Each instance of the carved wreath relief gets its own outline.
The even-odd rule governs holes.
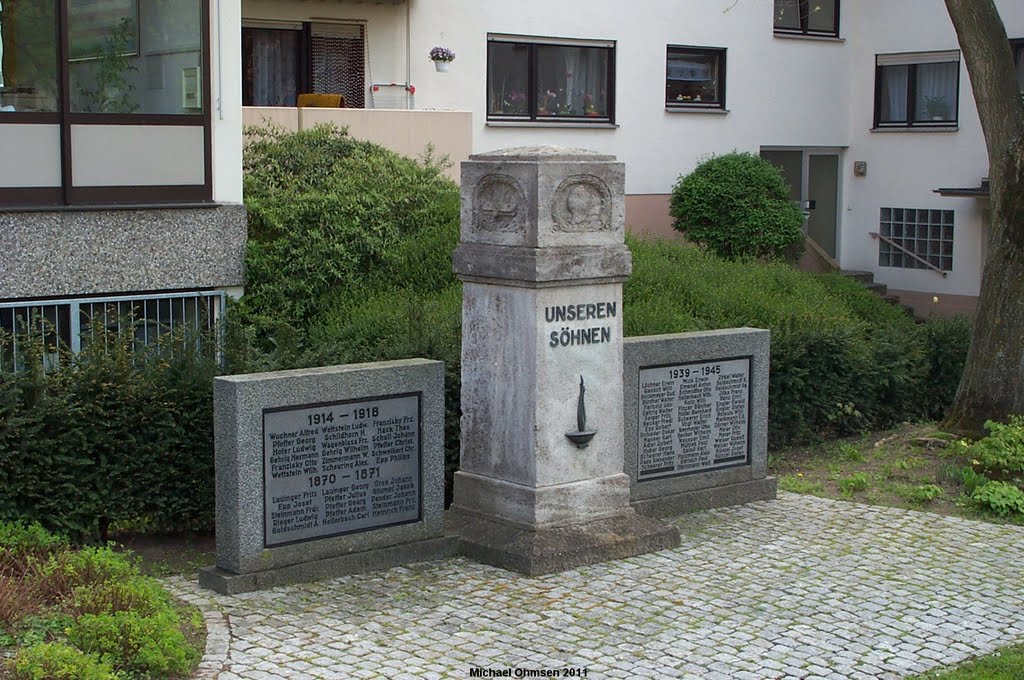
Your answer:
[[[513,177],[501,174],[491,174],[483,177],[476,186],[473,199],[474,213],[474,224],[477,231],[494,232],[515,232],[520,228],[517,218],[524,209],[525,201],[524,193]]]
[[[552,215],[555,231],[579,233],[593,231],[606,231],[611,229],[611,193],[603,180],[593,175],[576,175],[563,180],[555,192],[552,210]]]

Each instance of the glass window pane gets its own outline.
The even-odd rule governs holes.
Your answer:
[[[488,46],[489,51],[488,68],[488,115],[529,115],[528,99],[529,45],[521,43],[490,42]]]
[[[824,0],[826,1],[809,3],[808,16],[808,30],[814,32],[823,32],[835,34],[835,21],[836,5],[835,0]]]
[[[914,102],[914,121],[950,121],[955,120],[957,97],[957,79],[959,67],[959,62],[917,64],[916,69],[916,88]]]
[[[666,103],[672,105],[713,104],[721,103],[719,87],[720,53],[701,53],[670,48],[668,54],[666,88]]]
[[[800,11],[800,4],[799,0],[774,0],[774,27],[784,29],[801,30]]]
[[[2,0],[0,7],[0,115],[4,112],[53,112],[59,110],[56,25],[53,0]]]
[[[71,110],[77,112],[110,113],[199,114],[202,110],[201,0],[68,0],[69,35],[68,40]]]
[[[537,56],[536,96],[538,116],[569,116],[608,117],[608,62],[609,50],[604,48],[574,47],[541,45],[536,48]]]
[[[243,28],[242,36],[243,52],[243,106],[296,106],[299,84],[299,47],[301,34],[298,30]]]
[[[884,66],[879,69],[879,77],[881,81],[879,91],[880,103],[879,101],[880,122],[907,122],[907,89],[909,66],[905,65]]]

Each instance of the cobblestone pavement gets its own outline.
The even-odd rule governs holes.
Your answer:
[[[511,677],[542,677],[524,671],[573,669],[587,678],[893,678],[956,662],[1024,639],[1024,529],[781,493],[779,500],[693,514],[676,520],[684,539],[681,548],[533,579],[461,559],[437,561],[382,572],[235,596],[218,596],[181,577],[167,581],[177,594],[203,608],[211,627],[203,674],[223,680],[287,678],[468,678],[472,668],[508,670]]]

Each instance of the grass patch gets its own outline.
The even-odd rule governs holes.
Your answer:
[[[1024,679],[1024,645],[1016,645],[998,651],[991,654],[968,661],[955,667],[937,670],[916,676],[912,680],[995,680],[1019,680]]]
[[[779,488],[785,491],[938,513],[997,522],[1024,524],[1024,492],[1020,487],[1019,474],[1007,469],[993,470],[974,455],[980,450],[988,450],[985,462],[1006,460],[989,443],[980,445],[960,442],[953,436],[937,431],[934,424],[905,424],[895,430],[869,433],[820,446],[792,447],[773,452],[769,458],[769,471],[779,478]],[[1006,432],[999,432],[1005,440]]]

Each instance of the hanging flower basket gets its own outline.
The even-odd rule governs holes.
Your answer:
[[[437,46],[430,50],[429,57],[434,63],[436,71],[441,72],[448,72],[450,62],[454,60],[456,54],[451,50],[444,47]]]

